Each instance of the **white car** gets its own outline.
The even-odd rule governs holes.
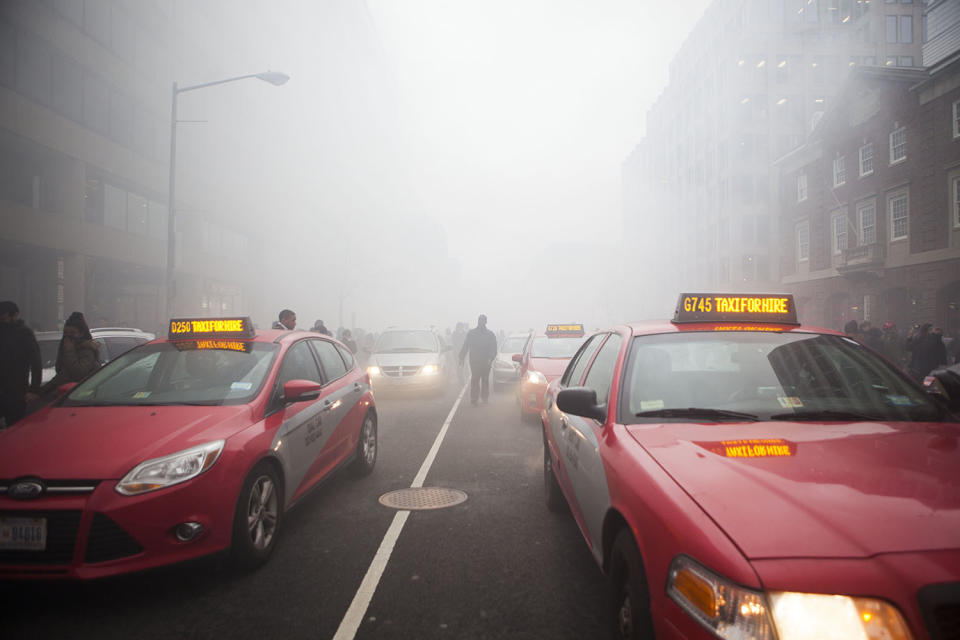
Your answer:
[[[442,392],[447,384],[449,361],[445,354],[450,349],[435,332],[429,329],[409,329],[389,328],[378,337],[368,363],[367,370],[375,392],[390,389],[402,389],[411,390],[420,389]]]
[[[512,355],[521,353],[530,333],[510,333],[502,340],[498,347],[498,352],[492,364],[492,382],[495,388],[519,382],[520,378],[520,365],[512,359]]]
[[[91,335],[100,345],[99,357],[102,365],[135,347],[155,339],[155,335],[135,328],[107,327],[91,329]],[[44,384],[54,377],[57,352],[62,333],[58,331],[36,332],[35,336],[40,347],[43,372],[41,377]]]

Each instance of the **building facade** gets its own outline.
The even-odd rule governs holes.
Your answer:
[[[806,144],[780,160],[781,264],[783,287],[796,294],[803,321],[839,329],[848,321],[894,322],[901,330],[918,323],[931,322],[948,333],[960,333],[960,59],[931,71],[861,67],[850,77],[836,105],[828,110]]]
[[[773,290],[779,283],[776,177],[772,160],[800,146],[817,120],[832,103],[850,69],[860,66],[916,67],[920,62],[924,3],[839,0],[717,0],[711,4],[671,64],[669,84],[647,115],[646,135],[623,166],[625,248],[644,272],[658,274],[651,297],[663,301],[681,289]],[[628,309],[629,315],[650,315],[650,309]]]

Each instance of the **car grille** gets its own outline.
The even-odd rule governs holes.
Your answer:
[[[0,512],[0,517],[33,518],[45,518],[47,530],[46,549],[34,551],[24,550],[0,550],[0,563],[7,564],[46,564],[50,565],[69,564],[72,560],[82,511],[77,510],[67,511],[15,511]]]
[[[143,550],[142,546],[129,534],[111,519],[105,515],[97,513],[94,517],[88,538],[85,560],[88,564],[112,560],[137,554]]]
[[[383,366],[381,369],[383,375],[391,377],[404,377],[417,375],[420,372],[421,366]]]
[[[925,587],[919,591],[919,597],[920,605],[931,640],[960,640],[960,583],[946,583]]]

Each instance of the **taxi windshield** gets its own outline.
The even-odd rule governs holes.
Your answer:
[[[917,385],[877,355],[850,338],[832,335],[771,332],[683,332],[635,337],[623,389],[621,412],[623,422],[667,421],[671,420],[709,422],[737,419],[830,421],[840,420],[939,421],[948,414]]]
[[[72,390],[62,401],[63,406],[218,405],[242,404],[250,401],[260,391],[278,348],[275,344],[234,342],[239,348],[198,348],[198,342],[185,341],[148,344],[127,353],[112,361]]]
[[[504,339],[499,348],[499,353],[520,353],[525,345],[528,336],[520,336],[518,337],[508,337]]]
[[[530,356],[536,358],[572,358],[581,345],[585,340],[586,336],[578,337],[556,337],[538,336],[533,339]]]
[[[398,330],[384,332],[376,342],[375,353],[399,353],[422,352],[437,352],[439,348],[436,336],[429,330]]]

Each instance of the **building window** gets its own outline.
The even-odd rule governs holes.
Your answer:
[[[913,67],[914,65],[912,56],[899,56],[899,66],[904,67]]]
[[[809,223],[805,222],[797,226],[796,232],[797,242],[797,253],[798,261],[804,262],[809,260]]]
[[[833,182],[834,188],[845,184],[845,156],[839,156],[833,160]]]
[[[960,100],[953,102],[952,109],[952,120],[953,138],[957,138],[960,137]]]
[[[897,23],[897,16],[893,15],[888,15],[885,17],[886,21],[886,43],[897,43],[897,34],[898,30]]]
[[[862,177],[867,176],[873,173],[873,154],[872,143],[867,143],[859,148],[859,175]]]
[[[913,42],[912,31],[913,26],[912,15],[904,15],[900,17],[900,42],[902,43],[909,44]]]
[[[890,240],[893,241],[904,239],[908,237],[908,194],[905,192],[901,192],[888,197],[888,210],[890,214]]]
[[[951,190],[953,203],[953,228],[960,228],[960,176],[952,178],[952,186]]]
[[[906,159],[906,131],[905,127],[899,127],[889,134],[889,140],[890,164],[895,164]]]
[[[847,217],[845,213],[835,215],[832,219],[832,250],[834,255],[838,255],[847,248]]]
[[[804,173],[802,173],[797,176],[797,202],[802,202],[806,200],[808,195],[807,180],[807,175]]]
[[[858,205],[857,209],[859,232],[858,244],[861,246],[871,245],[876,243],[876,209],[874,204],[871,202]]]

